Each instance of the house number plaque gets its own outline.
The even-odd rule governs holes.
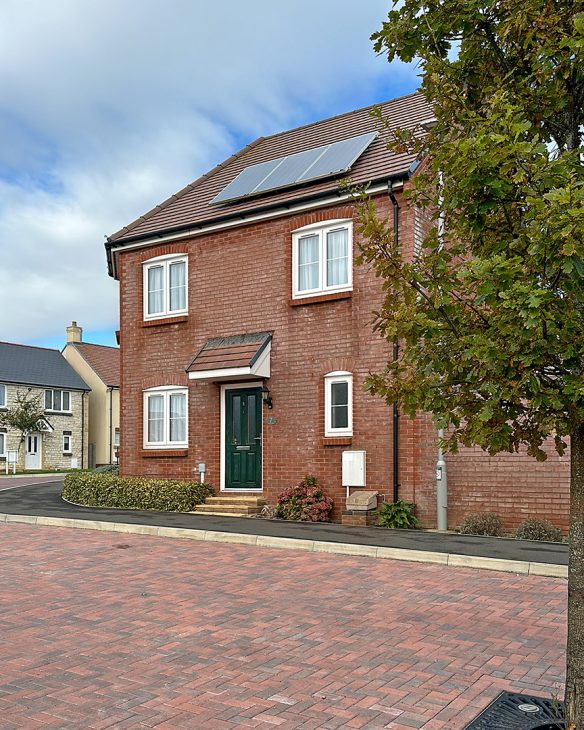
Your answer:
[[[267,424],[270,425],[275,425],[277,422],[277,418],[274,416],[267,416],[266,421]]]

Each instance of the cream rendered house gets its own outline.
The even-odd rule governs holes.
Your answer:
[[[64,357],[91,389],[89,396],[89,467],[117,463],[120,431],[120,355],[119,348],[82,342],[82,328],[74,321],[67,329],[67,343],[62,352]]]

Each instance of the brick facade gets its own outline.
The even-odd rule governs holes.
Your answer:
[[[368,372],[380,370],[391,353],[388,345],[371,332],[372,313],[382,300],[382,285],[368,266],[353,266],[353,294],[342,297],[318,297],[313,301],[291,302],[292,256],[292,231],[311,223],[352,217],[352,207],[341,204],[317,211],[267,220],[153,247],[121,250],[119,254],[122,400],[121,429],[121,466],[123,474],[162,477],[194,478],[199,461],[207,465],[206,479],[219,491],[220,471],[220,384],[189,381],[184,369],[207,339],[249,332],[273,331],[270,386],[274,410],[263,410],[263,489],[268,502],[274,502],[279,492],[308,473],[316,474],[335,500],[334,519],[340,520],[346,494],[341,485],[341,456],[343,449],[364,449],[367,453],[367,488],[379,491],[383,499],[392,500],[392,412],[386,403],[365,393],[362,387]],[[568,507],[568,457],[551,456],[543,465],[522,455],[504,455],[492,459],[473,448],[447,458],[450,493],[449,525],[455,527],[467,512],[490,509],[500,512],[510,528],[525,516],[547,517],[566,528]],[[401,496],[416,502],[423,526],[435,526],[435,432],[427,415],[412,421],[400,418],[400,468]],[[143,390],[168,385],[188,386],[189,442],[187,450],[145,452],[143,448]],[[143,261],[165,254],[188,254],[189,310],[186,317],[143,323]],[[324,374],[340,369],[353,373],[354,436],[349,439],[324,439]],[[417,221],[398,193],[400,201],[400,238],[407,256],[413,251]],[[376,198],[381,213],[391,216],[391,205],[385,196]]]

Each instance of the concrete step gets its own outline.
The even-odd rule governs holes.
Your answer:
[[[266,500],[260,497],[246,496],[234,496],[207,497],[205,503],[207,505],[245,505],[261,507],[266,504]]]
[[[261,506],[253,505],[231,504],[212,504],[210,505],[205,503],[196,507],[196,513],[211,514],[230,514],[245,515],[258,514],[261,510]]]

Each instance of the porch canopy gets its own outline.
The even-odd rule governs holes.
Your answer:
[[[264,379],[270,377],[270,361],[272,332],[258,332],[209,339],[198,352],[186,370],[190,379],[202,381],[234,381],[252,378]]]

